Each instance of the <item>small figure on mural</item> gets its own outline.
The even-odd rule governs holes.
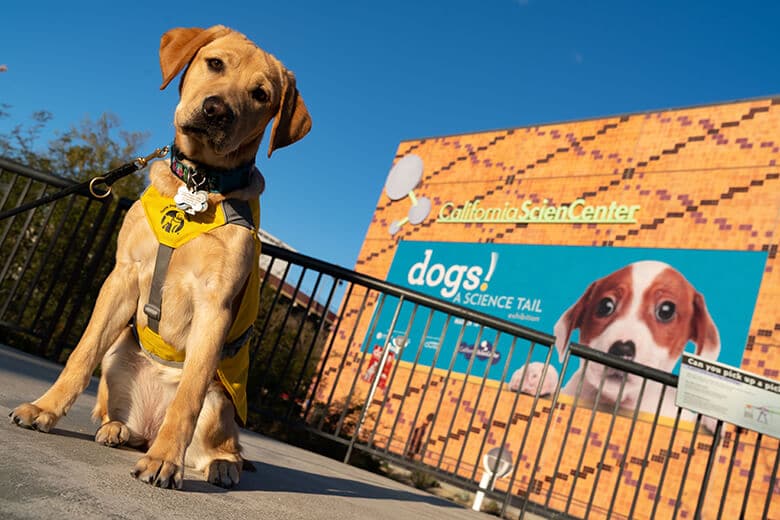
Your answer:
[[[403,336],[394,336],[387,346],[388,351],[383,360],[383,356],[384,350],[383,346],[378,344],[373,347],[372,354],[365,372],[361,376],[362,380],[366,382],[372,382],[380,371],[377,386],[381,389],[385,389],[396,357],[399,355],[408,342],[407,338]],[[377,335],[377,340],[382,340],[386,337],[381,333]]]
[[[370,359],[366,370],[362,376],[363,381],[367,382],[371,382],[376,374],[378,369],[381,358],[382,352],[382,347],[376,344],[373,349],[371,358]]]
[[[436,416],[432,413],[429,413],[423,423],[413,429],[412,433],[406,453],[406,457],[410,458],[414,458],[422,453],[422,449],[424,445],[424,440],[427,431]]]

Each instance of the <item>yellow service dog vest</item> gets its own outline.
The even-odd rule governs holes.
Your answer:
[[[238,311],[226,338],[217,372],[218,378],[229,394],[242,424],[246,424],[247,412],[247,399],[246,390],[249,368],[249,337],[258,312],[260,279],[259,270],[260,243],[257,233],[259,222],[259,202],[230,199],[216,205],[210,205],[207,210],[192,216],[178,208],[171,198],[161,196],[154,186],[150,186],[140,198],[148,221],[157,238],[159,245],[149,302],[143,308],[148,317],[148,325],[136,331],[141,346],[148,354],[167,365],[181,366],[185,358],[185,352],[175,349],[160,336],[158,331],[162,301],[162,287],[173,250],[202,234],[224,225],[238,225],[252,230],[255,244],[253,267],[242,294]]]

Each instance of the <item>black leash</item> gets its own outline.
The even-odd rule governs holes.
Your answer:
[[[108,197],[111,193],[111,185],[118,180],[143,168],[153,159],[165,157],[168,153],[169,147],[165,147],[156,149],[146,157],[140,157],[105,174],[80,183],[75,184],[59,191],[45,196],[12,209],[0,212],[0,221],[39,206],[53,202],[73,193],[79,192],[99,200]],[[103,184],[106,188],[98,188]]]

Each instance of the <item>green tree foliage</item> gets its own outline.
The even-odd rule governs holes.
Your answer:
[[[122,130],[118,116],[110,113],[101,114],[96,120],[88,117],[64,131],[56,131],[53,138],[43,145],[40,141],[54,117],[47,111],[37,111],[32,114],[29,122],[16,124],[9,132],[0,133],[0,157],[14,160],[34,169],[76,181],[83,181],[105,173],[130,161],[142,154],[141,147],[148,138],[148,133]],[[140,173],[125,178],[114,186],[115,196],[136,199],[145,185],[145,175]],[[0,105],[0,118],[10,118],[8,105]]]
[[[274,416],[300,414],[315,374],[323,347],[328,337],[328,328],[320,326],[322,317],[312,313],[306,314],[304,307],[294,305],[284,296],[276,297],[276,288],[268,285],[264,289],[260,299],[260,309],[255,323],[254,354],[250,375],[249,401],[252,407],[271,411]]]
[[[62,361],[78,338],[86,323],[98,290],[113,265],[116,235],[126,204],[120,202],[120,196],[135,198],[144,186],[146,175],[141,171],[114,184],[114,195],[102,203],[77,194],[0,221],[0,341]],[[52,116],[48,111],[38,111],[27,121],[14,125],[9,131],[0,133],[0,157],[13,161],[25,167],[75,181],[82,181],[104,173],[135,158],[147,136],[143,133],[122,131],[117,116],[105,114],[94,120],[88,118],[64,131],[49,131]],[[10,209],[61,189],[21,175],[11,168],[0,169],[0,209]],[[0,118],[11,119],[10,107],[0,104]],[[54,135],[47,143],[42,144],[42,135]]]

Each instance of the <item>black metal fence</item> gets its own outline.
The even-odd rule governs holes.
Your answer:
[[[319,367],[285,393],[289,398],[284,416],[302,421],[309,430],[346,446],[345,461],[357,450],[414,470],[421,470],[469,490],[478,491],[489,461],[506,459],[511,470],[504,478],[486,478],[487,496],[496,501],[502,514],[531,511],[560,518],[779,518],[778,440],[671,406],[678,377],[573,343],[567,346],[562,361],[561,376],[571,367],[586,372],[594,367],[599,374],[594,394],[577,385],[563,387],[551,360],[556,353],[554,337],[478,313],[290,251],[269,247],[264,252],[283,267],[287,286],[315,288],[313,293],[330,307],[335,289],[343,291],[338,312],[329,318],[327,342],[297,345],[305,359]],[[485,342],[494,350],[479,355],[475,348]],[[489,361],[500,344],[503,356],[494,364]],[[475,347],[464,369],[465,350],[460,346]],[[520,365],[526,369],[512,373],[510,367]]]
[[[61,362],[78,339],[84,327],[101,282],[107,276],[113,263],[116,235],[123,216],[132,201],[124,200],[97,201],[83,194],[76,194],[55,202],[0,221],[0,327],[3,331],[3,341],[33,353]],[[0,158],[0,211],[13,208],[75,184],[74,182],[27,168],[17,163]]]
[[[345,461],[361,452],[475,491],[481,488],[501,513],[513,516],[530,511],[561,518],[780,518],[778,440],[666,405],[677,384],[677,377],[575,344],[568,345],[562,355],[561,376],[571,368],[600,374],[591,390],[564,385],[552,361],[557,354],[552,336],[462,308],[268,243],[263,248],[261,309],[255,324],[250,371],[250,421],[255,427],[297,429],[341,447]],[[78,195],[0,222],[0,341],[61,362],[82,333],[98,288],[111,267],[116,229],[131,201],[97,202]],[[0,211],[64,186],[68,182],[0,160]]]

